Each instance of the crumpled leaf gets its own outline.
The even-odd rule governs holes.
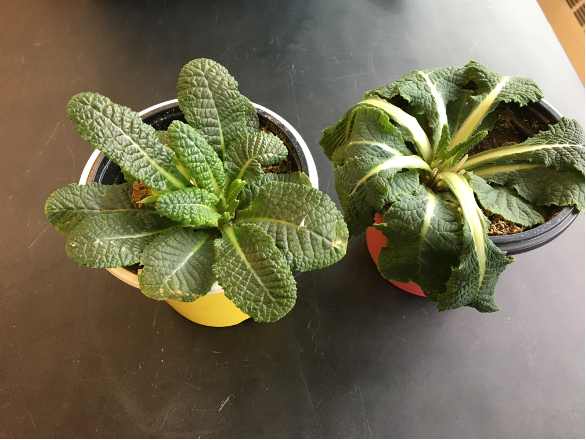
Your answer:
[[[140,261],[140,256],[145,247],[158,235],[178,225],[177,223],[160,216],[155,210],[140,213],[135,216],[129,216],[118,213],[100,215],[86,219],[77,226],[69,236],[66,245],[68,257],[77,264],[97,268],[113,268],[135,264]]]
[[[145,248],[140,260],[144,267],[138,274],[138,278],[141,291],[148,297],[159,300],[168,299],[185,302],[191,302],[200,297],[207,294],[216,280],[212,270],[214,259],[214,251],[213,244],[218,235],[218,231],[208,230],[195,230],[188,228],[176,227],[158,236]]]
[[[283,255],[275,245],[271,237],[263,231],[261,227],[253,224],[243,224],[240,228],[222,227],[222,238],[215,240],[214,245],[216,258],[213,269],[219,283],[224,289],[225,296],[233,302],[238,308],[258,322],[272,322],[281,318],[294,306],[296,299],[296,283],[286,262]]]
[[[348,231],[342,216],[329,197],[318,190],[308,186],[274,181],[267,183],[260,187],[259,193],[248,209],[238,213],[233,221],[235,225],[252,223],[261,227],[274,241],[276,245],[283,254],[288,265],[293,269],[305,271],[326,267],[338,261],[345,255],[348,238]]]
[[[200,188],[186,188],[184,189],[160,195],[156,204],[156,209],[160,214],[184,224],[196,227],[217,227],[221,216],[216,210],[216,205],[220,200],[212,193]]]
[[[143,181],[149,188],[157,190],[171,190],[191,186],[175,165],[173,152],[160,143],[156,131],[150,125],[143,123],[139,114],[126,107],[115,104],[109,99],[96,93],[81,93],[74,96],[68,104],[68,115],[80,135],[122,168],[126,172]]]
[[[51,224],[60,232],[65,235],[70,234],[81,222],[87,218],[103,214],[119,213],[133,216],[150,208],[139,208],[137,204],[131,202],[133,189],[131,184],[127,183],[119,185],[105,185],[98,183],[91,183],[84,185],[72,184],[57,190],[47,200],[45,206],[45,213]]]

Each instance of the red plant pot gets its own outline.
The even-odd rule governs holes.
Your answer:
[[[369,252],[375,263],[377,263],[377,259],[380,252],[381,248],[386,246],[386,238],[381,231],[378,230],[373,227],[369,227],[366,232],[366,239]],[[397,287],[407,292],[420,296],[425,296],[421,288],[416,284],[411,282],[407,283],[401,283],[390,280],[391,283]],[[379,213],[375,213],[375,223],[383,223],[383,215]]]

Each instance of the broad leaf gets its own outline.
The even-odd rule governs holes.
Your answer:
[[[334,161],[334,156],[340,158],[342,162],[338,160],[337,164],[342,164],[345,157],[345,151],[351,131],[353,120],[357,109],[354,106],[345,113],[330,127],[326,128],[323,132],[322,136],[318,143],[323,149],[324,153],[328,159]]]
[[[515,191],[509,188],[496,185],[492,186],[488,184],[485,180],[473,174],[470,174],[470,185],[483,208],[495,214],[499,214],[505,219],[517,224],[527,227],[542,223],[546,220],[538,207],[533,205],[520,197]]]
[[[139,262],[142,251],[157,235],[177,226],[177,223],[163,217],[154,211],[149,211],[133,216],[129,216],[121,214],[106,214],[88,218],[78,225],[70,235],[66,244],[67,254],[76,264],[98,268],[112,268],[131,265]]]
[[[387,279],[405,283],[411,281],[419,285],[427,296],[436,302],[446,289],[445,285],[452,273],[452,267],[458,266],[462,247],[462,219],[457,207],[447,202],[440,196],[421,186],[415,195],[402,195],[384,215],[384,223],[374,225],[386,236],[388,245],[382,248],[377,261],[379,271]]]
[[[539,133],[520,144],[503,147],[482,152],[470,157],[465,164],[465,169],[470,170],[491,164],[506,163],[512,161],[542,164],[560,171],[576,170],[584,175],[584,157],[585,153],[584,142],[584,130],[577,121],[572,119],[562,118],[561,122],[549,126],[548,130]]]
[[[531,203],[544,206],[556,205],[561,206],[574,206],[583,212],[585,201],[585,186],[584,175],[578,171],[557,171],[553,168],[548,168],[544,165],[530,164],[512,164],[506,165],[481,167],[474,170],[474,174],[488,181],[515,189],[520,196]]]
[[[214,242],[216,259],[212,269],[219,283],[224,289],[225,295],[239,308],[258,322],[269,322],[278,320],[286,314],[295,304],[296,296],[296,283],[286,262],[283,255],[275,245],[271,237],[263,231],[261,227],[253,224],[245,224],[238,228],[232,228],[228,226],[222,228],[222,237]]]
[[[247,98],[243,97],[245,105],[246,131],[253,133],[259,131],[259,119],[256,108],[254,106]]]
[[[207,142],[203,136],[190,126],[179,121],[173,121],[169,127],[167,133],[169,140],[168,146],[175,152],[176,156],[180,161],[189,171],[196,183],[198,187],[213,193],[219,197],[223,192],[226,186],[226,177],[223,168],[223,164],[215,151]]]
[[[376,97],[370,97],[357,105],[365,105],[380,109],[407,132],[409,136],[409,140],[413,142],[418,153],[425,162],[430,163],[433,158],[433,152],[428,138],[423,129],[419,124],[418,120],[396,106]]]
[[[476,62],[472,61],[467,65],[468,71],[468,78],[475,83],[478,89],[471,97],[474,105],[467,105],[462,115],[467,111],[466,118],[455,129],[448,149],[452,149],[475,133],[484,129],[481,125],[485,117],[489,114],[502,102],[515,102],[522,106],[532,102],[536,102],[543,97],[542,92],[532,79],[501,75]]]
[[[45,213],[51,224],[62,234],[67,235],[73,231],[79,223],[87,218],[103,214],[118,213],[132,216],[149,209],[145,207],[139,208],[137,204],[131,202],[133,189],[131,184],[127,183],[119,185],[104,185],[97,182],[84,185],[71,184],[54,192],[48,199],[45,205]]]
[[[170,230],[156,237],[144,250],[141,256],[141,263],[144,267],[138,276],[141,291],[148,297],[159,300],[168,299],[185,302],[190,302],[202,296],[207,294],[216,280],[212,270],[214,259],[213,241],[218,237],[218,231],[208,231],[177,227]]]
[[[436,151],[440,142],[443,127],[448,124],[446,108],[449,103],[458,99],[462,93],[462,89],[468,81],[465,66],[456,66],[452,67],[444,67],[413,72],[380,88],[367,92],[366,96],[375,95],[390,101],[394,96],[400,96],[409,102],[410,106],[417,113],[412,115],[420,114],[425,116],[434,133],[433,138],[432,149]]]
[[[395,197],[402,193],[413,193],[419,185],[419,179],[417,173],[411,173],[398,181],[400,185],[394,188],[391,182],[395,173],[404,169],[420,169],[429,170],[429,166],[418,156],[395,156],[387,159],[369,158],[358,157],[347,160],[345,165],[334,170],[336,188],[340,202],[345,212],[345,218],[351,235],[355,236],[363,233],[372,223],[374,212],[381,212],[383,206],[393,201]]]
[[[288,154],[288,150],[280,139],[276,136],[270,133],[260,132],[249,133],[244,137],[240,139],[238,143],[230,147],[226,152],[224,160],[224,169],[230,183],[237,179],[248,181],[254,181],[260,179],[264,174],[261,165],[269,165],[285,159]]]
[[[345,254],[348,238],[348,231],[341,214],[328,196],[309,186],[279,182],[268,182],[261,187],[258,195],[252,202],[249,208],[238,213],[233,221],[235,225],[252,223],[261,227],[274,241],[276,245],[283,254],[288,265],[293,269],[305,271],[326,267],[340,260]]]
[[[346,149],[346,157],[343,159],[350,159],[354,157],[365,157],[388,158],[395,156],[411,156],[412,154],[406,146],[403,138],[400,134],[397,128],[391,125],[386,114],[379,109],[365,106],[359,108],[356,112],[353,128]],[[334,161],[333,166],[343,165],[344,161],[338,162]]]
[[[465,306],[473,307],[482,312],[493,312],[499,310],[494,299],[494,290],[500,274],[513,259],[505,256],[505,252],[499,250],[489,238],[486,232],[490,223],[476,204],[474,194],[467,181],[463,176],[450,172],[445,172],[440,175],[458,199],[464,222],[463,227],[463,246],[458,267],[454,268],[451,276],[446,285],[446,291],[439,296],[438,310],[442,311]]]
[[[126,172],[143,181],[149,188],[157,190],[172,190],[185,187],[190,185],[174,164],[174,156],[173,152],[160,143],[155,129],[143,122],[138,114],[126,107],[115,104],[107,98],[95,93],[80,93],[72,98],[68,105],[68,115],[80,135],[122,168]]]
[[[287,174],[266,174],[258,180],[252,181],[248,181],[242,190],[239,199],[238,209],[242,210],[248,207],[250,203],[258,194],[261,187],[266,183],[275,181],[300,184],[312,187],[311,181],[305,173],[299,172],[295,172]]]
[[[183,67],[177,84],[179,105],[188,123],[204,135],[208,142],[222,159],[230,146],[246,133],[245,101],[238,91],[238,84],[223,66],[208,59],[197,59],[190,62]]]
[[[184,224],[196,227],[217,227],[221,216],[216,210],[216,205],[220,200],[212,193],[199,188],[188,188],[163,194],[157,199],[156,208],[160,214]]]

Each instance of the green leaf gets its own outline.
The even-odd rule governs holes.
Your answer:
[[[261,180],[252,181],[248,181],[242,190],[239,199],[238,210],[246,209],[249,206],[251,201],[258,195],[260,189],[265,183],[275,181],[299,184],[312,187],[311,181],[305,173],[299,172],[294,172],[287,174],[266,174],[259,179]]]
[[[357,109],[351,134],[346,149],[346,158],[363,157],[389,158],[395,156],[411,156],[412,154],[409,149],[405,146],[405,142],[398,129],[390,123],[387,115],[379,109],[371,107],[364,106]],[[344,163],[333,162],[334,166],[341,165]]]
[[[347,144],[351,131],[353,121],[356,111],[356,107],[353,107],[345,113],[330,127],[326,128],[323,132],[322,136],[318,143],[323,149],[324,153],[328,159],[333,161],[335,157],[339,158],[336,165],[343,164]]]
[[[176,156],[180,161],[189,171],[199,188],[205,189],[219,197],[223,192],[226,186],[226,177],[223,168],[223,164],[215,151],[207,142],[203,136],[190,126],[179,121],[173,121],[169,127],[167,133],[169,140],[169,148],[175,152]]]
[[[425,162],[430,163],[433,159],[433,152],[428,138],[423,129],[419,124],[418,120],[396,106],[386,101],[373,96],[359,103],[358,105],[364,105],[374,107],[380,109],[385,113],[393,120],[406,130],[414,144],[418,153]]]
[[[230,146],[246,133],[245,102],[242,96],[238,91],[238,84],[223,66],[209,59],[197,59],[190,62],[183,67],[177,84],[179,105],[188,123],[203,135],[222,159]]]
[[[429,167],[419,156],[396,156],[386,159],[357,157],[347,160],[345,165],[334,170],[336,190],[345,215],[344,217],[352,236],[361,235],[372,223],[375,212],[381,212],[383,206],[405,191],[412,194],[419,185],[418,175],[414,172],[405,177],[406,181],[400,180],[401,185],[393,190],[391,180],[395,174],[403,169],[422,169],[430,171]]]
[[[126,107],[115,104],[107,98],[95,93],[81,93],[74,96],[68,104],[68,115],[80,135],[122,168],[127,173],[144,182],[149,188],[157,190],[172,190],[189,186],[188,182],[175,166],[173,152],[160,143],[156,131],[150,125],[143,123],[139,115]]]
[[[215,207],[219,200],[214,194],[200,188],[188,188],[160,195],[156,205],[156,209],[160,214],[184,224],[196,227],[217,227],[221,215],[217,212]]]
[[[126,183],[119,185],[105,185],[98,183],[91,183],[84,185],[72,184],[57,190],[47,200],[45,206],[45,212],[48,219],[53,226],[64,235],[68,235],[86,218],[103,214],[118,213],[132,216],[149,209],[140,207],[130,201],[133,193],[132,185]]]
[[[305,271],[326,267],[338,261],[345,255],[348,238],[348,231],[341,214],[328,196],[309,186],[279,182],[268,182],[260,187],[258,196],[253,200],[249,208],[238,213],[233,221],[235,225],[247,224],[251,223],[260,226],[274,241],[277,247],[283,254],[288,265],[293,269]]]
[[[89,218],[80,223],[69,236],[66,245],[68,257],[79,265],[100,268],[112,268],[131,265],[139,262],[142,251],[156,236],[178,225],[154,211],[146,211],[134,216],[129,216],[118,213],[114,214],[104,214]]]
[[[520,144],[503,147],[482,152],[470,157],[465,164],[465,169],[470,170],[491,164],[506,163],[511,161],[545,165],[560,171],[577,170],[584,176],[585,157],[584,138],[584,130],[577,121],[572,119],[563,118],[556,124],[550,125],[548,130],[539,133]]]
[[[509,164],[511,165],[490,166],[480,167],[474,170],[474,174],[487,181],[515,189],[520,196],[531,203],[542,206],[556,205],[561,206],[574,206],[583,212],[585,203],[585,188],[584,175],[578,171],[558,171],[553,168],[548,168],[544,165],[534,164]]]
[[[536,102],[543,97],[542,92],[532,79],[501,75],[476,62],[472,61],[467,65],[468,71],[468,78],[477,85],[479,89],[470,97],[475,104],[465,106],[468,112],[466,118],[453,134],[448,150],[452,149],[482,128],[481,124],[484,118],[490,113],[502,102],[515,102],[523,106],[531,102]]]
[[[214,259],[213,241],[218,237],[218,232],[176,227],[158,236],[145,248],[141,258],[141,263],[144,267],[138,276],[141,291],[148,297],[159,300],[169,299],[177,301],[190,302],[208,293],[216,280],[212,270]]]
[[[420,184],[418,171],[414,170],[399,172],[395,172],[395,170],[385,170],[367,180],[352,194],[348,198],[344,208],[344,218],[347,223],[352,236],[357,236],[365,232],[368,227],[372,226],[375,213],[381,213],[385,205],[395,202],[401,194],[412,194],[416,192]],[[341,176],[339,181],[343,182],[345,177]]]
[[[519,197],[517,193],[509,188],[498,186],[491,186],[483,179],[473,174],[469,174],[470,179],[469,183],[483,208],[495,214],[499,214],[505,219],[520,225],[527,227],[543,223],[545,220],[544,216],[539,211],[537,207]]]
[[[254,106],[246,97],[243,97],[245,105],[246,131],[253,133],[259,131],[259,119],[256,108]]]
[[[422,185],[415,195],[402,195],[384,215],[384,223],[376,224],[375,228],[383,232],[387,239],[388,246],[382,248],[377,261],[379,271],[387,279],[405,283],[411,281],[419,285],[427,296],[436,302],[446,290],[446,284],[452,273],[452,267],[458,266],[463,244],[462,219],[457,207],[447,202]]]
[[[246,182],[242,180],[237,179],[231,183],[225,196],[223,193],[220,198],[221,202],[219,212],[223,212],[225,216],[229,219],[236,209],[239,203],[238,197],[242,190],[246,184]]]
[[[462,89],[468,81],[465,65],[414,71],[380,88],[367,92],[365,97],[373,95],[389,100],[396,96],[400,96],[408,101],[415,114],[411,113],[413,117],[419,114],[427,118],[428,122],[434,133],[432,147],[435,152],[438,148],[443,129],[448,123],[446,108],[449,103],[458,99],[462,93]]]
[[[260,227],[253,224],[245,224],[238,228],[232,228],[226,225],[222,229],[222,237],[214,242],[216,260],[213,266],[213,270],[227,297],[239,308],[258,322],[269,322],[278,320],[291,310],[296,301],[296,283],[286,262],[283,255],[275,245],[271,237],[263,231]]]
[[[475,202],[474,194],[467,181],[463,176],[450,172],[444,172],[439,175],[446,183],[458,199],[464,222],[463,229],[463,245],[459,266],[453,269],[452,274],[446,285],[446,291],[439,296],[438,310],[442,311],[466,306],[474,307],[481,312],[493,312],[499,310],[494,299],[494,290],[499,277],[502,272],[513,259],[505,256],[505,252],[499,250],[489,238],[487,234],[487,230],[490,223]]]
[[[269,165],[285,159],[288,154],[288,150],[281,140],[276,136],[270,133],[260,132],[249,133],[244,137],[240,139],[238,143],[230,147],[226,152],[224,160],[224,168],[230,183],[238,179],[248,181],[253,181],[258,180],[264,175],[261,165]]]

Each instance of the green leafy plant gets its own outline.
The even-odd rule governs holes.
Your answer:
[[[197,59],[183,66],[178,83],[178,101],[188,123],[173,121],[166,132],[159,132],[143,122],[138,114],[96,93],[81,93],[72,98],[68,106],[68,115],[80,135],[122,168],[127,183],[109,186],[96,183],[84,185],[71,184],[53,193],[46,202],[45,212],[52,225],[67,237],[67,254],[76,264],[99,268],[112,268],[140,263],[145,266],[138,275],[141,291],[150,298],[190,302],[207,293],[217,280],[233,303],[256,321],[274,321],[285,315],[294,305],[296,298],[296,283],[291,270],[305,271],[322,268],[335,263],[345,255],[349,233],[342,216],[328,196],[313,188],[307,176],[300,172],[288,174],[264,174],[262,167],[286,159],[288,149],[277,136],[259,130],[259,120],[253,104],[238,92],[238,84],[225,68],[211,60]]]
[[[366,92],[364,100],[350,109],[332,126],[324,130],[320,143],[326,156],[333,162],[337,191],[351,236],[362,234],[373,222],[374,214],[386,210],[383,223],[373,225],[387,237],[387,246],[382,249],[378,258],[378,269],[385,278],[399,282],[415,282],[427,296],[437,302],[440,311],[467,305],[485,313],[498,310],[494,297],[494,289],[500,274],[513,259],[497,248],[488,237],[487,230],[490,224],[480,207],[519,225],[529,227],[545,222],[543,206],[574,206],[584,211],[584,130],[577,121],[566,118],[521,143],[485,151],[469,157],[467,153],[486,136],[498,117],[494,111],[499,104],[513,102],[523,106],[543,98],[542,92],[532,79],[501,75],[473,61],[465,66],[446,67],[413,72],[380,88]]]

